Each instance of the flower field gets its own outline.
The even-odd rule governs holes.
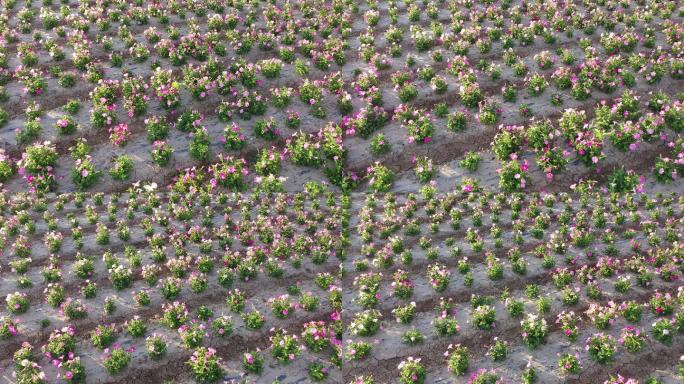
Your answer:
[[[684,378],[684,4],[665,0],[387,0],[0,0],[0,298],[0,380],[9,383],[338,383],[343,384],[500,383],[675,384]]]

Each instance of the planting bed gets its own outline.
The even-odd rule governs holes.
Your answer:
[[[262,0],[0,0],[0,295],[6,302],[0,314],[0,381],[11,383],[402,383],[577,383],[632,384],[681,383],[684,378],[684,135],[684,6],[679,1],[647,0],[522,1],[518,0]]]

